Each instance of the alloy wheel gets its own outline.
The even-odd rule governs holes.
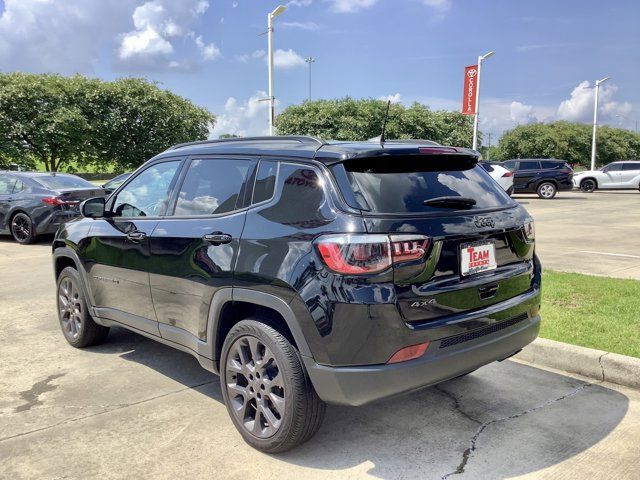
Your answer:
[[[227,356],[226,369],[226,387],[228,396],[233,414],[246,431],[257,438],[267,438],[273,436],[281,426],[285,412],[285,394],[284,379],[275,357],[271,351],[262,341],[255,337],[247,335],[238,338],[232,345]]]
[[[82,328],[83,318],[82,302],[79,290],[74,280],[69,277],[64,277],[60,283],[58,291],[58,306],[60,313],[60,319],[64,333],[68,338],[76,340]]]
[[[555,188],[551,185],[549,184],[545,184],[541,186],[539,191],[541,196],[548,199],[548,198],[552,198],[555,192]]]
[[[590,193],[594,191],[595,189],[595,182],[591,180],[586,180],[582,182],[581,187],[584,192]]]
[[[15,239],[19,242],[23,242],[29,239],[31,232],[31,227],[29,219],[23,214],[17,214],[13,219],[11,223],[11,231]]]

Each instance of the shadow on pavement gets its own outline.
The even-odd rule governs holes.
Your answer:
[[[405,478],[410,479],[455,478],[463,474],[467,478],[506,478],[539,471],[576,455],[604,439],[623,419],[628,407],[627,396],[605,387],[511,361],[487,365],[473,374],[413,393],[358,408],[329,406],[324,424],[316,436],[305,445],[288,453],[272,456],[272,461],[289,463],[321,471],[357,469],[359,475],[364,473],[385,479]],[[107,344],[90,349],[97,353],[118,354],[126,360],[139,363],[190,387],[218,402],[222,402],[218,378],[200,367],[196,360],[189,355],[122,329],[114,328]],[[345,476],[356,472],[345,471]]]

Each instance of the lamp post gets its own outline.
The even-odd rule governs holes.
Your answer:
[[[595,95],[594,108],[593,131],[592,143],[591,162],[591,171],[595,170],[596,159],[597,127],[598,100],[599,94],[599,88],[601,84],[611,78],[606,76],[605,78],[595,81]]]
[[[308,70],[308,99],[310,102],[311,98],[311,64],[315,62],[316,61],[314,57],[308,56],[310,57],[305,58],[305,62],[307,62],[309,67]]]
[[[286,10],[286,6],[280,5],[268,14],[268,29],[267,33],[268,37],[268,70],[269,92],[268,94],[269,98],[269,133],[272,137],[274,134],[275,112],[275,101],[273,83],[273,25],[273,20],[280,15]]]
[[[480,86],[481,76],[482,62],[495,54],[494,50],[483,55],[478,57],[478,67],[476,91],[476,97],[475,110],[476,112],[474,120],[473,133],[473,149],[477,151],[477,144],[479,115],[480,95]]]

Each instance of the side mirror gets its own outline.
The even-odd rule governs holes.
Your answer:
[[[105,209],[105,197],[96,197],[85,200],[81,205],[80,210],[82,215],[87,218],[100,218],[104,217]]]

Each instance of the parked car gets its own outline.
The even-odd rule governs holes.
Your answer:
[[[611,163],[598,170],[593,170],[576,173],[573,178],[574,186],[579,188],[585,192],[592,192],[598,189],[636,189],[640,190],[640,161],[636,160],[630,160],[626,161],[619,161]]]
[[[573,176],[573,170],[564,160],[548,159],[520,159],[504,161],[502,165],[514,173],[514,193],[537,193],[540,198],[546,199],[550,199],[554,198],[558,191],[567,191],[572,190],[573,186],[572,180]]]
[[[119,175],[110,180],[104,184],[102,186],[108,196],[110,194],[121,185],[122,185],[127,178],[131,175],[131,172],[127,172]]]
[[[493,179],[504,189],[507,194],[512,195],[513,191],[514,180],[514,176],[512,172],[497,162],[490,162],[482,161],[478,164],[486,170]]]
[[[82,200],[97,196],[104,195],[104,190],[75,175],[56,173],[30,172],[0,171],[0,234],[9,234],[18,242],[24,244],[34,243],[38,235],[55,232],[59,226],[63,223],[80,216],[79,205]]]
[[[534,250],[534,222],[525,209],[507,195],[477,163],[477,152],[467,149],[401,142],[328,142],[310,137],[265,137],[200,142],[175,146],[144,164],[108,198],[94,198],[82,203],[83,219],[62,226],[53,243],[59,321],[66,340],[76,348],[104,342],[111,326],[122,326],[195,356],[203,367],[220,375],[222,394],[233,423],[248,444],[266,452],[283,452],[310,439],[322,424],[326,403],[357,406],[464,375],[486,364],[508,358],[536,338],[539,327],[541,267]]]

